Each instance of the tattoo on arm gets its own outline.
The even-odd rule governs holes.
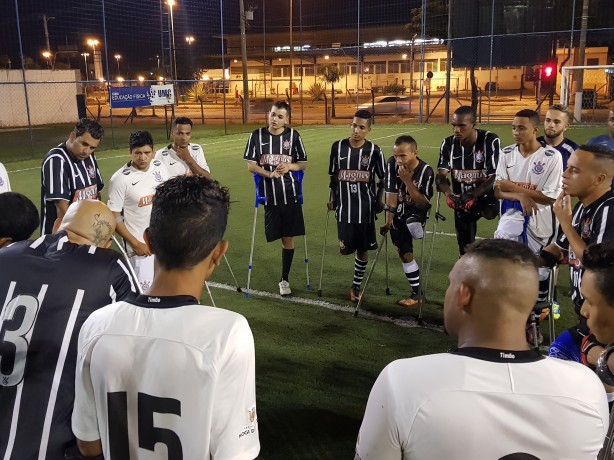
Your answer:
[[[110,223],[106,220],[100,218],[100,214],[96,214],[94,217],[95,221],[93,225],[92,225],[94,233],[92,241],[96,247],[107,242],[112,232],[112,228]]]

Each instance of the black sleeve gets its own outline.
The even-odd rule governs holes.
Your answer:
[[[120,301],[137,294],[138,281],[133,276],[128,266],[128,262],[118,256],[112,270],[112,287],[116,295],[116,301]]]
[[[307,156],[302,139],[299,133],[295,129],[294,134],[295,139],[293,143],[294,145],[294,158],[293,158],[295,162],[307,162]]]
[[[243,160],[254,161],[260,165],[260,152],[259,140],[259,130],[256,130],[251,133],[249,138],[247,144],[243,157]]]
[[[447,138],[443,140],[443,141],[440,147],[440,154],[438,164],[438,169],[445,169],[451,172],[451,150],[450,146],[447,141],[449,139]]]
[[[339,170],[339,166],[337,160],[337,155],[340,144],[341,141],[337,141],[332,144],[331,149],[328,172],[330,176],[335,176]]]
[[[397,175],[398,167],[393,157],[391,157],[386,164],[385,185],[385,191],[388,193],[398,193]]]
[[[423,178],[420,189],[420,192],[430,201],[433,196],[434,170],[427,164],[425,164]]]

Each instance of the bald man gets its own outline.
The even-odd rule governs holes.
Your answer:
[[[85,319],[98,308],[136,293],[135,282],[130,276],[126,265],[118,253],[108,249],[115,227],[115,219],[106,205],[96,200],[84,200],[70,204],[62,221],[56,220],[57,233],[43,236],[34,241],[22,241],[0,250],[0,293],[3,307],[0,316],[0,457],[7,460],[44,458],[48,460],[64,459],[65,450],[74,448],[75,441],[70,425],[74,396],[74,386],[78,333]]]
[[[25,240],[29,238],[39,225],[39,221],[38,210],[32,201],[21,193],[10,192],[0,193],[0,248],[8,245],[12,243]]]
[[[536,301],[538,292],[538,262],[529,248],[515,241],[486,239],[473,244],[455,265],[450,275],[444,303],[444,322],[447,332],[457,339],[458,348],[446,353],[394,361],[382,371],[371,392],[357,442],[355,459],[391,460],[396,459],[458,459],[487,460],[520,458],[527,459],[595,459],[601,447],[608,425],[608,407],[603,387],[594,373],[579,364],[546,357],[528,348],[525,337],[526,320]]]

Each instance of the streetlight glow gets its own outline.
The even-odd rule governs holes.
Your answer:
[[[48,68],[51,68],[50,58],[52,55],[50,51],[43,51],[42,54],[43,57],[47,60]]]
[[[137,79],[138,77],[139,82],[142,82],[146,79],[142,76],[138,76]]]
[[[186,36],[185,39],[189,46],[190,45],[195,41],[195,38],[192,36]]]
[[[114,57],[115,58],[117,62],[117,66],[118,74],[120,74],[120,59],[123,57],[119,54],[115,54]]]
[[[117,79],[118,82],[123,82],[124,80],[124,78],[120,76],[118,76]]]
[[[88,39],[87,42],[87,44],[95,49],[95,48],[99,43],[99,41],[95,39]]]

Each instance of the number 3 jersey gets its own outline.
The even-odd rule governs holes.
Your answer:
[[[86,321],[79,336],[79,345],[73,430],[78,439],[86,441],[101,440],[105,458],[134,460],[158,458],[179,459],[254,459],[260,451],[255,396],[255,361],[253,335],[245,318],[234,312],[201,305],[191,296],[161,297],[142,295],[133,300],[115,303],[99,310]]]
[[[69,242],[65,231],[31,240],[16,243],[0,251],[0,291],[2,306],[0,317],[0,458],[7,460],[25,460],[36,459],[63,460],[66,446],[74,443],[70,422],[73,405],[78,332],[86,318],[95,310],[113,301],[125,298],[136,291],[134,280],[130,277],[125,263],[115,251]]]
[[[356,148],[352,147],[348,139],[334,142],[331,148],[329,171],[332,180],[337,183],[335,191],[336,215],[338,222],[353,223],[370,223],[374,221],[375,183],[375,175],[380,179],[384,179],[385,171],[385,160],[381,149],[375,144],[365,139],[363,146]]]

